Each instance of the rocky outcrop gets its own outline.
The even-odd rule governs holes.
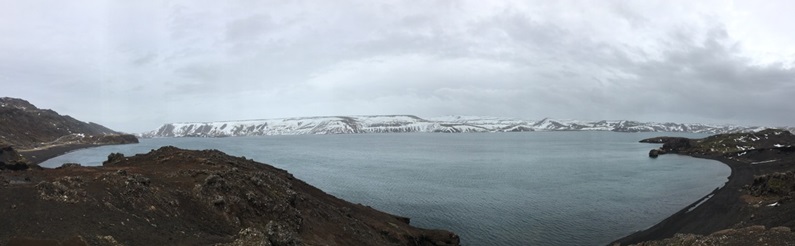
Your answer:
[[[27,160],[23,157],[11,146],[7,144],[0,143],[0,170],[24,170],[29,168]]]
[[[330,195],[299,180],[286,171],[248,159],[229,156],[217,150],[192,151],[169,147],[163,147],[148,153],[131,156],[113,153],[101,167],[84,167],[77,165],[56,169],[48,169],[29,172],[0,172],[0,180],[11,180],[0,188],[0,213],[0,228],[15,228],[11,230],[0,230],[0,245],[5,245],[14,240],[48,240],[58,242],[78,238],[90,245],[107,245],[109,241],[122,245],[399,245],[459,245],[459,237],[449,231],[420,229],[408,225],[409,219],[384,213],[363,205],[350,203]]]
[[[754,196],[768,196],[787,197],[789,200],[795,189],[795,171],[789,171],[785,172],[779,172],[755,176],[752,184],[747,189],[749,193]]]
[[[653,158],[657,158],[661,153],[664,154],[664,152],[663,152],[659,149],[651,149],[649,153],[649,157]]]

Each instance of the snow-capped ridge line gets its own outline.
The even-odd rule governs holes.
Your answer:
[[[596,121],[564,120],[547,118],[537,121],[503,117],[460,116],[447,116],[423,118],[412,115],[352,115],[350,116],[321,116],[225,121],[168,123],[155,130],[140,134],[139,137],[216,137],[282,135],[325,134],[391,133],[422,132],[462,133],[467,132],[513,132],[536,131],[603,131],[626,132],[686,132],[716,134],[722,133],[759,131],[766,127],[750,127],[744,126],[665,122],[667,123],[642,122],[627,120],[602,120]],[[795,129],[790,127],[786,129],[791,131]]]
[[[416,116],[412,115],[404,115],[398,114],[396,115],[356,115],[336,116],[332,115],[326,116],[318,116],[296,117],[270,118],[266,119],[254,119],[232,120],[208,121],[200,121],[178,122],[174,122],[169,124],[202,124],[225,123],[248,122],[262,122],[266,121],[287,120],[295,120],[318,119],[330,118],[361,117],[367,117],[371,118],[378,117],[395,117],[400,116],[420,118]]]

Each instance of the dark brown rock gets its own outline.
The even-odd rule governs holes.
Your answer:
[[[13,147],[9,145],[0,146],[0,170],[24,170],[30,167],[24,157],[21,156]]]
[[[108,155],[107,160],[102,164],[105,165],[117,163],[123,160],[124,160],[125,156],[121,153],[112,153]]]
[[[651,149],[649,153],[649,157],[653,158],[657,158],[659,155],[659,149]]]

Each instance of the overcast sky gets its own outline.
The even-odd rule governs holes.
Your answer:
[[[584,120],[623,119],[646,121],[719,123],[778,126],[795,125],[795,70],[791,69],[795,58],[795,1],[410,1],[71,1],[0,0],[0,96],[22,97],[37,106],[127,132],[149,131],[169,122],[232,120],[328,115],[413,114],[423,117],[450,115],[502,116],[534,120],[546,117]]]

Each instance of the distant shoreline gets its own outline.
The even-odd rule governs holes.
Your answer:
[[[743,186],[752,182],[754,173],[753,169],[750,165],[723,157],[685,155],[692,157],[719,161],[730,167],[731,171],[727,181],[724,185],[687,206],[651,227],[634,233],[614,241],[609,245],[626,245],[672,237],[677,233],[690,233],[706,235],[719,230],[730,228],[741,220],[742,213],[737,213],[742,207],[741,195]]]
[[[37,165],[41,164],[45,161],[65,154],[76,150],[94,147],[109,145],[116,145],[114,144],[67,144],[65,145],[60,145],[52,146],[44,148],[40,148],[27,150],[18,150],[18,153],[30,162],[30,164]]]

